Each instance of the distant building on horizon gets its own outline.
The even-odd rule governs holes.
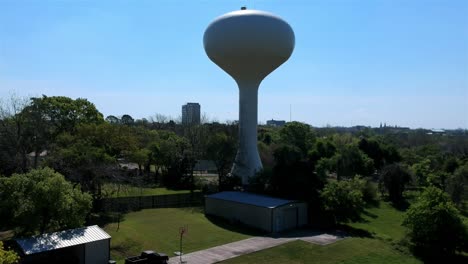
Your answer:
[[[282,120],[278,120],[270,119],[272,120],[267,120],[266,124],[269,126],[273,126],[278,127],[284,126],[286,123],[286,121]]]
[[[190,103],[190,102],[182,106],[182,124],[185,125],[200,124],[200,108],[201,108],[199,103]]]

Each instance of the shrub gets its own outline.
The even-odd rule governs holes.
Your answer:
[[[363,186],[361,187],[361,191],[363,195],[363,199],[366,204],[369,205],[373,205],[378,204],[378,201],[377,188],[376,184],[369,180],[365,180],[365,182]]]
[[[11,264],[18,263],[19,259],[18,255],[13,251],[4,249],[2,240],[1,242],[0,240],[0,264]]]

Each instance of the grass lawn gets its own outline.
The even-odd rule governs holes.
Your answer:
[[[411,256],[403,254],[391,248],[391,246],[381,240],[366,238],[349,238],[333,244],[325,246],[317,245],[302,241],[295,241],[269,249],[249,254],[221,262],[226,264],[247,263],[257,263],[282,264],[286,263],[290,264],[301,263],[337,263],[358,264],[367,263],[371,264],[378,263],[393,263],[397,264],[404,263],[422,263]]]
[[[370,233],[375,237],[384,239],[397,241],[403,238],[405,234],[406,228],[401,225],[404,216],[404,212],[396,209],[386,202],[380,202],[380,206],[366,209],[365,213],[363,215],[363,221],[349,224],[348,225],[354,228],[362,229]]]
[[[161,209],[149,209],[130,213],[125,215],[124,221],[120,223],[120,228],[118,232],[116,223],[108,224],[104,229],[112,236],[111,243],[111,257],[116,260],[122,263],[125,256],[138,255],[143,250],[153,250],[165,253],[172,257],[174,252],[179,250],[179,227],[186,225],[188,226],[188,233],[183,241],[183,252],[191,252],[216,246],[248,238],[255,234],[248,230],[241,228],[231,226],[223,222],[215,220],[211,221],[205,217],[200,208],[163,208]]]
[[[106,183],[103,187],[103,193],[108,197],[121,197],[138,196],[142,196],[161,195],[172,194],[189,193],[189,190],[171,190],[164,187],[138,187],[126,184],[120,184]]]
[[[369,233],[369,237],[352,237],[327,246],[322,246],[300,241],[291,242],[277,247],[246,255],[229,260],[221,263],[421,263],[420,261],[408,253],[404,253],[397,250],[393,247],[391,242],[396,242],[403,238],[405,233],[405,228],[401,226],[404,213],[394,208],[386,202],[381,202],[380,206],[367,209],[362,222],[348,224],[351,228],[367,231],[362,233]]]

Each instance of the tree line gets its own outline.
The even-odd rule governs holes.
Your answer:
[[[241,186],[240,180],[229,174],[236,152],[238,132],[237,124],[206,123],[198,125],[182,125],[161,115],[151,119],[134,120],[130,115],[104,117],[87,99],[45,95],[24,100],[16,98],[0,104],[0,206],[0,225],[5,228],[15,228],[18,233],[30,234],[56,230],[82,225],[92,209],[98,210],[97,203],[103,196],[103,184],[107,182],[131,182],[137,179],[144,184],[192,190],[200,188],[206,191],[239,190],[243,188],[247,191],[306,201],[309,205],[311,225],[320,226],[358,220],[365,208],[384,198],[400,209],[410,206],[404,225],[409,226],[412,244],[430,253],[434,247],[445,252],[466,249],[466,228],[461,221],[461,212],[466,212],[468,169],[468,132],[451,135],[428,134],[425,130],[387,131],[367,128],[350,132],[329,128],[314,128],[301,122],[289,122],[283,127],[260,126],[258,130],[258,146],[264,169],[251,179],[249,186]],[[422,239],[418,228],[433,228],[425,233],[438,232],[442,225],[428,225],[420,214],[437,215],[440,212],[443,225],[450,224],[458,240],[438,244],[426,237]],[[194,169],[198,160],[212,160],[216,167],[219,181],[200,185],[194,175]],[[54,188],[61,191],[53,197],[77,203],[76,211],[68,211],[69,203],[58,206],[46,199],[38,198]],[[419,201],[410,204],[404,194],[409,190],[421,193]],[[126,169],[126,164],[136,164],[137,170]],[[59,219],[65,213],[76,220]],[[36,221],[23,223],[33,215],[37,215]],[[34,204],[28,204],[24,201],[38,201]]]

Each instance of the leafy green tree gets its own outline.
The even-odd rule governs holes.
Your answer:
[[[113,115],[110,115],[106,117],[105,120],[107,122],[111,124],[118,124],[120,123],[120,119]]]
[[[111,139],[112,137],[107,133],[113,131],[104,129],[106,127],[114,127],[108,123],[102,125],[83,125],[78,128],[75,134],[64,133],[57,137],[56,142],[51,149],[50,153],[47,158],[46,164],[62,174],[69,180],[76,183],[80,183],[83,190],[91,194],[94,202],[102,198],[102,187],[104,179],[112,170],[116,165],[116,158],[108,152],[120,153],[120,147],[113,146]]]
[[[44,150],[48,150],[51,144],[55,141],[56,137],[62,133],[74,133],[80,124],[98,124],[103,122],[103,115],[96,109],[94,105],[85,99],[79,98],[75,100],[67,97],[59,96],[48,97],[44,95],[42,97],[32,98],[30,103],[21,111],[21,115],[27,120],[25,130],[31,150],[35,152],[34,162],[33,166],[35,169],[38,165],[38,155]]]
[[[367,155],[360,151],[358,147],[353,144],[349,144],[338,150],[336,154],[331,158],[331,163],[333,167],[337,174],[337,178],[340,179],[344,177],[347,178],[351,178],[358,175],[368,176],[372,174],[374,170],[373,160],[368,157]]]
[[[373,159],[374,163],[376,169],[380,169],[384,166],[388,164],[392,164],[392,163],[401,161],[401,157],[396,148],[391,145],[387,145],[374,138],[367,139],[362,137],[358,145],[360,150],[362,151],[372,159]]]
[[[27,112],[29,111],[39,113],[42,118],[41,122],[45,122],[49,124],[49,129],[48,133],[53,137],[64,132],[73,132],[79,124],[88,124],[92,123],[96,124],[104,122],[103,116],[96,108],[94,104],[83,98],[73,99],[62,96],[53,96],[49,97],[44,95],[41,97],[31,98],[31,104],[23,110]]]
[[[151,154],[151,151],[147,149],[139,149],[132,152],[131,152],[129,157],[130,161],[137,163],[139,168],[139,175],[143,175],[143,171],[142,168],[144,165],[144,164],[148,163],[149,158]]]
[[[280,138],[283,143],[291,145],[299,148],[304,156],[306,155],[313,145],[315,141],[315,136],[311,129],[309,125],[303,123],[297,122],[290,122],[280,129]]]
[[[271,171],[267,168],[259,178],[265,189],[265,193],[275,196],[282,197],[288,199],[302,200],[308,203],[308,209],[311,216],[319,207],[320,203],[319,192],[323,187],[325,183],[325,179],[318,176],[314,171],[314,165],[309,161],[300,148],[292,145],[280,145],[274,150],[275,165]]]
[[[74,188],[70,182],[66,181],[62,175],[49,168],[33,170],[25,174],[14,174],[8,178],[0,178],[0,201],[2,214],[9,217],[11,222],[9,224],[14,226],[18,234],[33,234],[37,232],[41,233],[80,226],[84,224],[85,218],[89,212],[91,207],[91,198],[89,194],[83,193],[78,188]]]
[[[418,183],[421,186],[427,186],[428,182],[427,181],[427,176],[432,173],[434,172],[431,168],[431,160],[427,158],[415,164],[411,167]]]
[[[379,188],[382,193],[387,192],[390,200],[391,201],[396,204],[400,204],[404,201],[403,194],[405,187],[411,180],[411,175],[407,169],[400,164],[394,164],[388,165],[382,169],[382,171],[379,182]]]
[[[335,223],[339,223],[351,221],[354,221],[360,218],[360,214],[364,209],[364,204],[362,190],[364,187],[365,182],[357,178],[356,179],[337,181],[331,181],[327,183],[321,192],[320,195],[325,210],[331,213],[335,219]]]
[[[0,241],[0,264],[13,264],[18,263],[19,259],[19,256],[12,250],[8,250],[4,248],[3,243],[4,242]]]
[[[218,175],[218,184],[219,190],[225,190],[227,186],[227,180],[226,178],[232,166],[234,159],[236,151],[236,144],[232,138],[227,136],[225,133],[219,132],[209,138],[206,151],[207,157],[215,163],[217,169]]]
[[[460,165],[459,161],[456,157],[452,156],[448,157],[449,158],[444,159],[443,166],[443,171],[448,173],[453,174],[455,171]]]
[[[178,136],[171,132],[170,133],[160,134],[160,139],[158,145],[160,150],[156,153],[158,156],[155,160],[160,164],[160,168],[162,169],[164,185],[171,188],[180,188],[189,187],[190,181],[190,169],[193,164],[193,160],[190,151],[190,144],[187,139]]]
[[[426,256],[433,256],[452,255],[458,250],[468,250],[468,232],[467,234],[468,227],[464,225],[459,212],[451,201],[446,193],[439,189],[431,186],[426,188],[419,197],[416,203],[412,204],[406,213],[404,218],[403,225],[409,229],[408,237],[417,252]]]
[[[463,205],[462,204],[462,201],[467,198],[467,194],[466,189],[468,185],[468,163],[463,166],[458,168],[454,173],[453,175],[449,177],[447,181],[446,190],[453,202],[459,206]]]
[[[330,140],[321,138],[317,139],[316,143],[315,143],[313,148],[309,151],[308,155],[310,160],[314,163],[323,158],[331,158],[336,152],[336,148],[335,146]]]
[[[120,123],[124,125],[129,125],[129,126],[134,124],[134,120],[130,115],[126,114],[122,116],[120,120]]]

